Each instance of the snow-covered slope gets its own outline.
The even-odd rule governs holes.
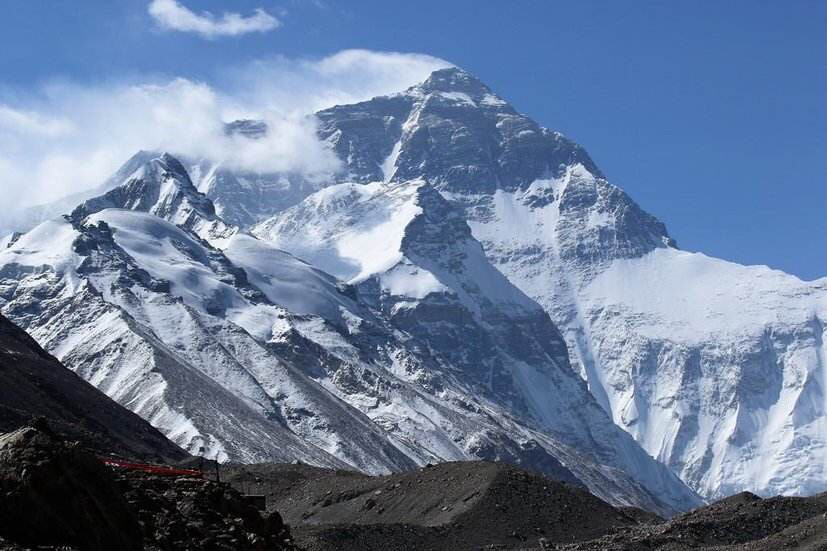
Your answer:
[[[175,226],[149,214],[106,209],[80,224],[59,219],[38,226],[0,256],[0,286],[4,313],[16,320],[44,346],[90,382],[155,425],[177,443],[196,453],[203,446],[208,456],[246,460],[302,460],[317,464],[342,467],[349,464],[369,470],[410,465],[401,454],[381,453],[388,446],[372,426],[290,365],[285,365],[269,348],[231,320],[257,328],[287,314],[274,306],[259,302],[260,293],[245,285],[241,276],[224,258]],[[350,462],[335,458],[301,434],[302,424],[309,422],[302,411],[313,411],[317,442],[342,447],[338,452]],[[343,425],[356,425],[361,429],[352,435]]]
[[[254,233],[355,285],[359,296],[382,312],[396,329],[422,342],[436,361],[426,370],[411,365],[399,374],[429,390],[453,394],[465,401],[486,401],[489,409],[502,411],[519,422],[598,458],[607,466],[635,473],[642,483],[659,494],[680,499],[670,475],[652,462],[628,436],[617,429],[589,394],[585,386],[570,367],[564,341],[545,312],[490,265],[480,244],[474,239],[462,213],[422,180],[395,183],[345,184],[328,187],[253,229]],[[478,442],[470,443],[473,450],[481,451]]]
[[[226,227],[174,158],[166,155],[150,159],[121,185],[79,207],[69,216],[45,222],[0,253],[0,308],[75,371],[190,450],[238,460],[292,460],[378,472],[404,469],[429,462],[476,458],[508,460],[583,484],[607,500],[668,512],[697,504],[697,497],[609,420],[568,365],[565,344],[544,311],[490,266],[461,214],[421,180],[397,186],[336,186],[320,191],[293,209],[307,214],[293,233],[284,228],[284,238],[318,230],[321,244],[329,240],[330,229],[359,217],[365,225],[333,240],[348,252],[326,254],[351,272],[316,258],[320,266],[348,279],[343,281],[255,237],[232,230],[211,242],[198,236],[206,228]],[[558,398],[531,393],[539,383],[557,388]],[[388,217],[395,220],[378,232],[374,222]],[[323,212],[329,229],[317,225]],[[381,235],[380,249],[368,247]]]
[[[44,350],[27,334],[0,314],[0,422],[0,430],[7,434],[29,424],[34,418],[41,417],[46,419],[51,429],[68,438],[81,441],[86,445],[106,453],[114,453],[152,461],[179,461],[187,458],[187,454],[138,416],[119,405],[66,368]]]
[[[426,82],[403,93],[320,112],[321,132],[347,165],[346,178],[362,182],[425,179],[465,213],[471,227],[492,263],[515,285],[543,306],[563,332],[573,361],[601,405],[654,456],[662,460],[694,488],[706,496],[717,497],[745,489],[763,494],[810,493],[827,489],[827,452],[824,427],[827,403],[824,347],[825,279],[810,283],[761,267],[745,267],[677,250],[662,223],[642,210],[620,190],[607,182],[582,148],[520,115],[473,77],[455,68],[435,72]]]
[[[762,267],[746,267],[656,244],[658,235],[653,233],[648,246],[621,226],[630,218],[624,195],[611,200],[613,189],[603,181],[576,170],[559,181],[559,194],[551,204],[538,207],[519,194],[498,194],[485,220],[473,224],[476,232],[503,273],[547,308],[566,334],[572,352],[595,395],[619,425],[625,428],[654,456],[671,466],[686,482],[708,497],[721,497],[746,489],[765,494],[809,494],[824,490],[827,464],[823,319],[827,316],[827,280],[805,283],[792,276]],[[546,237],[505,232],[516,220],[531,221],[535,228],[549,228]],[[569,194],[590,196],[583,209],[568,202]]]
[[[812,494],[825,491],[827,476],[827,355],[824,324],[827,319],[827,278],[808,284],[784,273],[759,266],[746,267],[704,256],[667,249],[654,251],[641,258],[616,261],[579,292],[583,309],[588,312],[598,356],[611,358],[600,371],[615,417],[654,455],[673,464],[685,479],[712,496],[725,496],[745,488],[756,488],[766,494]],[[632,386],[627,381],[637,379],[641,382]]]

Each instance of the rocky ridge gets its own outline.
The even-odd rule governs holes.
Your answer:
[[[187,457],[186,452],[168,440],[147,422],[114,401],[65,367],[56,359],[47,353],[25,332],[0,315],[0,432],[12,431],[36,418],[46,420],[54,430],[66,437],[84,442],[87,447],[148,460],[177,461]]]

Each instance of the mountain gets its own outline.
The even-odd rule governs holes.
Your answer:
[[[148,151],[139,151],[123,164],[116,173],[108,178],[104,182],[89,189],[74,193],[50,202],[5,212],[0,215],[0,236],[6,235],[8,237],[0,238],[0,249],[5,248],[2,242],[13,234],[29,231],[44,221],[70,212],[85,200],[100,196],[128,179],[133,173],[141,168],[145,163],[159,155]]]
[[[326,180],[310,181],[298,174],[253,174],[204,160],[141,152],[68,217],[48,221],[0,251],[0,308],[70,367],[193,452],[247,461],[298,459],[313,464],[381,473],[448,459],[502,459],[583,484],[613,504],[635,504],[665,512],[697,504],[697,498],[651,457],[663,462],[693,489],[710,499],[746,489],[762,494],[815,492],[825,489],[825,355],[823,345],[827,279],[809,283],[763,267],[746,267],[679,250],[663,224],[608,181],[582,147],[522,115],[472,75],[454,67],[434,72],[426,81],[401,93],[317,112],[319,135],[340,158],[345,169]],[[269,130],[263,122],[239,121],[226,127],[240,139],[256,140]]]
[[[139,165],[124,178],[124,183],[99,196],[87,200],[72,211],[72,218],[77,221],[105,209],[126,209],[149,213],[190,231],[199,237],[219,246],[237,232],[237,228],[226,225],[217,215],[213,203],[197,190],[190,179],[187,171],[177,159],[166,153]],[[137,159],[133,157],[127,164],[127,169]]]
[[[16,429],[35,418],[43,417],[52,429],[104,452],[114,452],[134,458],[174,461],[183,459],[188,455],[168,440],[148,423],[111,399],[75,374],[46,352],[25,332],[0,315],[0,434]]]
[[[603,408],[653,456],[670,466],[686,483],[709,498],[749,489],[761,494],[809,494],[826,489],[827,377],[823,322],[827,316],[827,279],[809,282],[760,266],[743,266],[679,250],[662,223],[638,207],[623,191],[610,184],[581,147],[519,114],[474,77],[458,69],[444,69],[404,93],[319,112],[320,132],[347,165],[346,180],[400,182],[421,177],[461,210],[490,262],[517,287],[541,305],[564,334],[572,361]]]
[[[604,414],[570,367],[564,341],[546,313],[489,264],[479,243],[474,239],[462,213],[422,180],[395,184],[343,184],[329,187],[251,230],[258,236],[297,254],[356,287],[358,294],[383,313],[396,329],[419,339],[440,361],[426,370],[416,364],[406,367],[405,374],[412,382],[439,390],[453,379],[458,391],[476,401],[482,398],[537,430],[548,432],[566,443],[588,451],[603,462],[630,471],[645,463],[636,445],[604,421]],[[488,443],[471,442],[478,458],[497,451]],[[669,483],[658,475],[658,481],[648,480],[666,489]]]
[[[81,204],[68,216],[43,223],[0,253],[1,309],[86,380],[145,418],[190,452],[239,461],[292,461],[378,473],[405,470],[431,462],[480,458],[517,463],[584,486],[613,503],[638,505],[667,514],[699,503],[697,497],[610,421],[569,366],[565,344],[546,313],[490,265],[461,214],[434,189],[418,180],[385,194],[385,184],[328,186],[292,208],[299,211],[318,200],[333,225],[336,204],[347,218],[347,196],[377,195],[365,222],[400,212],[399,229],[381,249],[365,251],[364,277],[351,281],[325,262],[310,265],[269,242],[239,231],[220,220],[210,200],[196,189],[182,164],[169,154],[149,159],[120,185]],[[353,231],[350,247],[371,242],[375,227],[360,237]],[[318,220],[313,209],[300,224],[310,231]],[[544,395],[536,390],[546,387],[560,394]]]
[[[311,382],[294,366],[285,364],[266,345],[241,327],[245,324],[261,337],[287,312],[270,304],[261,292],[246,283],[246,274],[198,237],[155,216],[141,212],[107,209],[78,224],[70,218],[46,222],[28,233],[3,254],[0,271],[5,282],[3,311],[87,380],[152,423],[186,449],[221,459],[290,461],[298,459],[320,465],[342,467],[346,464],[293,433],[284,417],[289,415],[297,423],[328,429],[350,421],[355,434],[335,430],[332,445],[347,438],[342,455],[365,445],[396,468],[409,465],[400,454],[381,452],[388,447],[375,428],[332,398],[329,392]]]

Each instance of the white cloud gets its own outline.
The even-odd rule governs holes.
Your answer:
[[[276,18],[260,8],[256,9],[253,15],[247,16],[232,12],[224,12],[219,19],[209,12],[195,13],[181,4],[176,0],[152,0],[148,7],[149,13],[163,28],[185,32],[194,32],[206,38],[214,38],[220,36],[236,36],[254,32],[264,32],[276,29],[280,26],[280,21]]]
[[[225,80],[233,86],[232,93],[249,105],[264,105],[281,111],[294,112],[312,112],[333,105],[353,103],[384,94],[401,91],[425,79],[433,70],[453,66],[449,62],[428,55],[390,52],[381,52],[359,49],[350,49],[319,59],[292,59],[278,56],[256,61],[238,70],[228,70]]]
[[[5,105],[0,104],[0,129],[5,129],[11,132],[18,132],[36,134],[52,137],[66,134],[72,131],[72,126],[70,122],[60,119],[51,119],[44,117],[37,113],[17,110]]]
[[[285,171],[299,172],[311,177],[323,177],[338,168],[338,161],[328,146],[317,139],[313,111],[334,105],[365,100],[373,96],[400,91],[427,78],[432,70],[450,65],[443,60],[421,55],[348,50],[318,60],[276,57],[223,72],[215,82],[197,82],[186,78],[144,79],[96,84],[54,83],[36,90],[17,91],[13,99],[0,95],[0,200],[0,217],[9,216],[9,205],[29,205],[47,202],[100,184],[138,150],[162,150],[194,157],[202,157],[258,172]],[[241,118],[265,119],[270,129],[266,138],[258,141],[224,134],[224,123]],[[0,219],[0,230],[7,225]]]

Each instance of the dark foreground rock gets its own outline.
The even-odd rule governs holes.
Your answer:
[[[654,525],[642,525],[629,530],[618,531],[592,541],[559,547],[571,551],[598,550],[635,550],[639,549],[671,551],[702,549],[725,551],[769,551],[787,549],[827,550],[827,493],[809,497],[776,497],[764,499],[745,492]]]
[[[499,550],[662,550],[770,551],[780,549],[827,550],[827,493],[807,498],[779,497],[764,499],[745,492],[665,521],[640,510],[612,507],[581,488],[502,464],[479,462],[448,463],[381,477],[295,465],[224,466],[220,470],[225,484],[192,476],[166,476],[133,470],[112,470],[80,444],[64,441],[43,423],[0,435],[0,551],[43,549],[67,551],[272,551],[302,549],[306,551]],[[244,494],[266,495],[268,511],[258,511]]]
[[[24,547],[12,543],[7,541],[0,536],[0,551],[27,551]]]
[[[128,502],[138,514],[147,550],[247,550],[266,551],[292,548],[289,543],[290,535],[278,512],[262,514],[254,508],[236,491],[229,486],[197,478],[157,476],[128,472],[118,475],[118,482]]]
[[[227,485],[197,478],[163,476],[131,471],[112,471],[78,444],[63,442],[46,428],[26,427],[0,437],[0,550],[26,548],[90,551],[177,551],[181,550],[228,551],[293,550],[288,529],[277,512],[262,514],[248,503],[241,494]]]
[[[95,457],[77,446],[65,445],[45,431],[26,427],[0,437],[0,521],[0,535],[11,541],[25,545],[71,545],[83,549],[115,549],[129,551],[142,549],[141,531],[136,514],[119,491],[111,474]]]

